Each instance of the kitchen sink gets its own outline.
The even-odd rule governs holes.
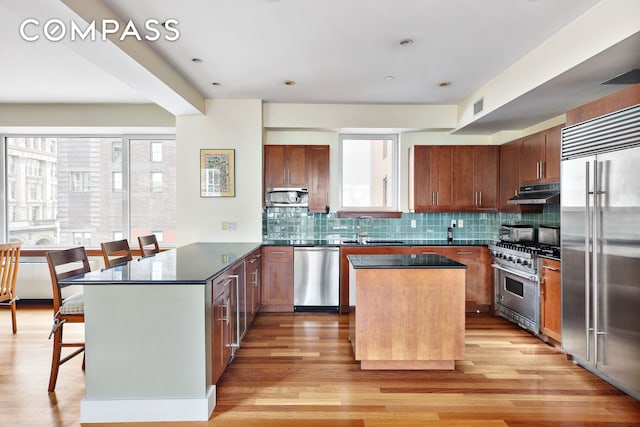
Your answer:
[[[362,242],[361,242],[357,240],[343,240],[342,243],[344,244],[367,245],[403,245],[405,242],[401,240],[366,240]]]

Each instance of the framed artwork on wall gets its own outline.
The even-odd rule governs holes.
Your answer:
[[[235,149],[200,149],[200,197],[235,197]]]

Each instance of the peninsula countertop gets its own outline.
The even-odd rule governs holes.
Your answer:
[[[368,269],[414,269],[418,268],[427,269],[456,269],[460,268],[465,269],[466,265],[437,254],[382,254],[378,255],[348,255],[347,258],[355,269],[367,268]]]
[[[183,283],[190,284],[205,283],[218,275],[234,263],[262,246],[262,242],[223,243],[209,242],[199,242],[158,253],[153,256],[136,260],[114,267],[97,270],[61,281],[62,285],[141,284],[170,284]]]

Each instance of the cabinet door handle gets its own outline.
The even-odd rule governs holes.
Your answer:
[[[274,251],[270,253],[274,254],[287,254],[287,252],[285,251]]]
[[[561,271],[557,268],[548,266],[545,265],[541,268],[553,271]]]
[[[468,251],[457,251],[456,253],[459,255],[470,255],[474,252]]]
[[[482,193],[481,191],[477,193],[479,193],[479,205],[482,205]]]
[[[438,255],[438,253],[436,252],[421,252],[421,254],[426,255]]]
[[[439,191],[436,191],[436,205],[439,205]]]

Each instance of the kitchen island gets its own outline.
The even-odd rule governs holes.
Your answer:
[[[349,255],[350,271],[350,324],[350,339],[356,360],[361,361],[361,369],[455,369],[455,361],[464,358],[465,298],[465,265],[437,254],[415,255]]]
[[[212,303],[214,282],[250,253],[260,247],[262,243],[195,243],[118,266],[89,273],[62,281],[62,285],[83,285],[85,306],[86,390],[81,405],[81,423],[187,421],[207,421],[215,407],[216,389],[212,379],[213,364],[212,359]]]

